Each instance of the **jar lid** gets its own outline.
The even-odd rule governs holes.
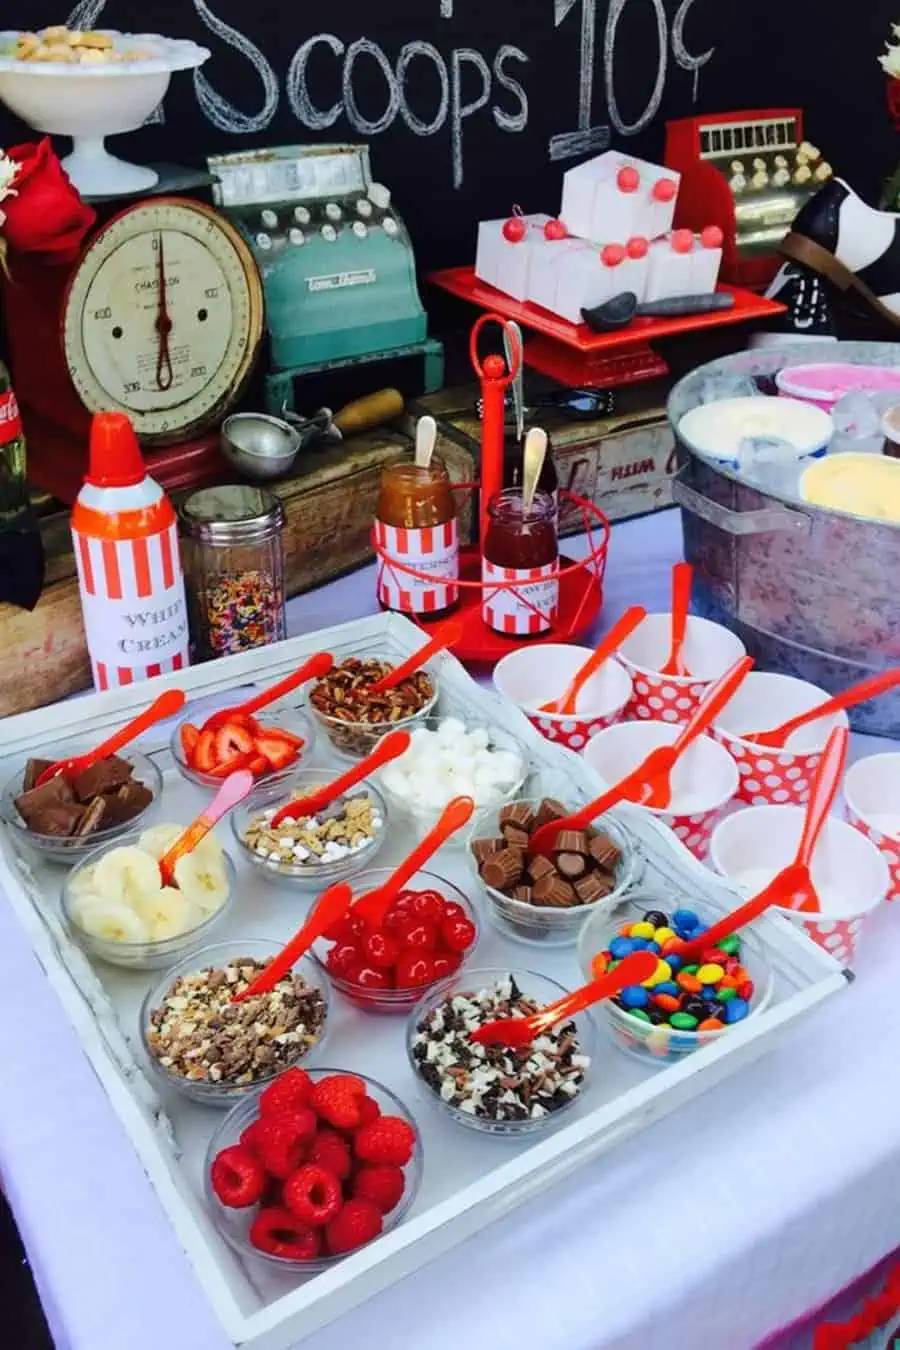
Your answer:
[[[193,493],[182,503],[179,512],[186,534],[215,546],[262,543],[285,526],[285,512],[281,500],[274,494],[263,489],[246,485],[225,485],[206,488]]]

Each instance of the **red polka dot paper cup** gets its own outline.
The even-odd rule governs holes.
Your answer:
[[[890,881],[887,862],[877,848],[861,833],[836,817],[829,817],[810,866],[812,878],[819,895],[821,910],[818,915],[777,908],[778,912],[805,929],[809,936],[845,966],[854,963],[865,922],[885,897]],[[710,863],[716,871],[734,881],[748,896],[759,893],[781,869],[794,860],[801,836],[805,812],[800,806],[764,806],[745,809],[727,817],[716,826],[710,846]]]
[[[771,729],[797,715],[825,702],[831,696],[817,686],[793,677],[772,673],[750,672],[713,727],[713,735],[724,744],[736,761],[740,775],[739,800],[754,805],[804,805],[809,799],[811,783],[829,735],[835,727],[849,725],[846,713],[838,713],[801,728],[789,737],[784,750],[768,749],[746,739],[745,733]]]
[[[625,713],[626,718],[681,723],[688,720],[709,687],[746,654],[745,647],[733,633],[716,623],[693,616],[688,617],[683,656],[689,675],[684,677],[660,675],[660,667],[667,662],[671,647],[671,614],[650,614],[619,648],[619,658],[632,677],[633,693]]]
[[[688,748],[671,773],[672,800],[667,810],[638,807],[669,826],[691,852],[702,861],[706,856],[713,829],[737,789],[738,777],[736,765],[726,750],[710,737],[702,736]],[[674,743],[680,727],[670,723],[651,721],[621,723],[602,731],[591,739],[584,753],[585,759],[608,786],[618,782],[636,767],[653,749]]]
[[[577,752],[582,751],[592,736],[617,722],[623,714],[632,692],[631,677],[616,659],[608,659],[584,685],[576,702],[576,714],[569,716],[539,712],[540,705],[562,694],[574,676],[591,655],[591,649],[568,644],[542,644],[538,647],[524,647],[508,654],[494,667],[493,680],[497,692],[517,705],[544,737]]]
[[[886,899],[893,900],[900,898],[900,753],[888,753],[866,757],[857,761],[847,773],[843,787],[848,819],[851,825],[862,832],[879,850],[887,862],[892,879]]]

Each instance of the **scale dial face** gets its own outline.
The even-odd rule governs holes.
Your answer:
[[[136,431],[146,441],[175,442],[213,423],[237,399],[256,359],[263,333],[263,291],[257,265],[247,245],[231,224],[206,205],[177,197],[146,200],[112,219],[96,236],[74,273],[66,300],[63,323],[63,340],[69,375],[84,405],[91,411],[120,409],[131,415]]]

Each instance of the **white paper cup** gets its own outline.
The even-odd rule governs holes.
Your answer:
[[[798,730],[789,737],[784,750],[767,749],[745,739],[743,733],[773,729],[784,722],[825,702],[831,695],[816,686],[791,676],[753,671],[747,676],[714,725],[713,735],[724,744],[736,761],[740,775],[738,799],[753,805],[804,805],[809,799],[811,783],[829,735],[836,726],[848,726],[847,714],[842,712],[818,720]]]
[[[877,847],[887,862],[891,876],[891,884],[887,896],[888,901],[900,898],[900,752],[869,756],[858,760],[848,771],[844,781],[843,790],[849,822]]]
[[[650,614],[621,645],[618,656],[632,678],[633,693],[626,710],[626,717],[677,723],[686,721],[696,708],[709,686],[746,654],[743,643],[727,629],[711,621],[693,616],[688,616],[683,656],[689,676],[661,676],[660,669],[667,661],[671,650],[672,624],[671,614]]]
[[[888,864],[877,848],[860,832],[835,817],[828,818],[811,864],[811,875],[820,899],[820,914],[810,914],[776,907],[777,911],[806,929],[809,936],[844,965],[853,962],[865,920],[885,897],[890,883]],[[801,807],[764,805],[740,811],[721,821],[713,831],[709,859],[714,869],[740,886],[749,895],[758,894],[782,868],[793,862],[801,837],[805,812]]]
[[[517,705],[545,738],[580,752],[593,735],[616,722],[623,714],[632,692],[632,680],[625,667],[612,657],[585,683],[576,703],[576,714],[568,716],[538,712],[540,705],[562,694],[574,676],[591,655],[591,649],[572,645],[550,643],[534,647],[524,647],[508,654],[494,667],[493,682],[498,693]]]
[[[688,749],[675,765],[670,778],[672,797],[669,807],[664,810],[647,807],[639,807],[666,823],[691,852],[701,860],[705,858],[713,828],[738,786],[738,775],[736,765],[725,749],[710,737],[701,736]],[[600,732],[589,742],[583,754],[586,760],[608,786],[618,782],[639,765],[653,749],[674,743],[681,728],[669,722],[622,722]]]

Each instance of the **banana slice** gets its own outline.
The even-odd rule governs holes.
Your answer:
[[[140,835],[137,846],[157,859],[161,857],[183,833],[185,827],[171,823],[162,823],[147,828]],[[221,848],[213,834],[208,834],[199,842],[194,851],[208,858],[217,859],[221,857]]]
[[[228,896],[229,885],[228,878],[221,852],[215,857],[210,857],[198,849],[180,858],[174,868],[174,878],[180,891],[201,913],[208,916],[218,911],[224,904]]]
[[[95,894],[85,896],[74,908],[73,917],[79,926],[91,936],[113,943],[140,943],[148,940],[149,934],[147,926],[135,911],[127,904],[105,898]]]
[[[134,844],[112,849],[99,860],[94,870],[94,889],[104,899],[134,906],[145,897],[151,898],[163,888],[157,860]]]
[[[96,869],[92,866],[84,869],[71,875],[68,882],[69,890],[72,895],[97,895],[97,890],[94,878]]]
[[[145,925],[152,941],[161,941],[179,936],[195,926],[199,920],[194,907],[181,891],[173,887],[165,887],[152,894],[135,901],[134,912]]]

